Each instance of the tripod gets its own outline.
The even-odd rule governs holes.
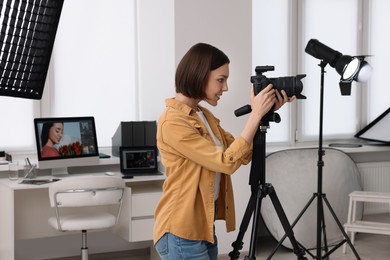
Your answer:
[[[322,191],[323,169],[324,165],[323,156],[325,155],[325,151],[323,149],[323,114],[324,92],[324,80],[325,68],[328,63],[322,60],[319,66],[321,67],[320,112],[319,135],[318,160],[317,165],[318,169],[317,192],[313,194],[311,198],[300,213],[292,225],[292,229],[294,227],[313,201],[317,198],[317,210],[316,243],[316,256],[309,251],[303,247],[305,251],[315,259],[328,259],[329,255],[330,255],[342,245],[347,242],[351,248],[356,258],[360,260],[360,258],[352,243],[326,197],[326,194]],[[323,205],[324,201],[343,235],[344,239],[336,245],[329,251],[327,242],[326,233],[326,229]],[[269,257],[270,259],[277,250],[288,235],[287,233],[280,241]],[[322,233],[324,240],[324,249],[325,253],[326,254],[322,255]]]
[[[304,255],[305,253],[296,240],[291,227],[273,186],[269,183],[265,183],[265,168],[266,146],[266,132],[269,125],[268,116],[266,116],[260,124],[260,126],[255,135],[253,142],[253,151],[251,168],[249,184],[251,185],[251,194],[239,231],[236,241],[232,243],[233,249],[229,254],[231,259],[238,259],[240,253],[239,252],[243,244],[242,240],[249,224],[252,213],[254,217],[250,242],[249,255],[244,257],[246,259],[256,259],[256,247],[258,226],[260,218],[261,204],[263,198],[269,195],[275,209],[283,227],[292,244],[295,253],[299,260],[303,260],[307,259]],[[269,117],[274,117],[276,116],[280,118],[278,114],[272,113]]]

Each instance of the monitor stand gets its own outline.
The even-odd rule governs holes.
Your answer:
[[[54,177],[64,177],[69,176],[68,170],[67,167],[62,167],[60,168],[52,168],[51,171],[51,175]]]

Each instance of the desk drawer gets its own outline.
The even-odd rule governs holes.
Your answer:
[[[159,191],[154,191],[156,192],[143,193],[139,193],[133,194],[131,198],[132,200],[132,208],[131,210],[132,214],[132,218],[137,217],[144,217],[153,216],[157,204],[163,192]]]
[[[124,202],[122,206],[122,213],[118,225],[114,228],[114,232],[129,242],[149,241],[153,239],[154,213],[156,206],[162,195],[162,184],[160,180],[158,182],[138,183],[129,183],[126,189]]]
[[[153,240],[153,232],[154,220],[153,218],[149,218],[147,219],[142,219],[132,220],[131,225],[131,241],[134,242],[144,241]]]

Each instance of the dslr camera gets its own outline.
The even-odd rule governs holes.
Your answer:
[[[295,95],[297,99],[305,99],[307,98],[303,95],[301,93],[303,89],[303,85],[300,79],[305,78],[306,74],[300,74],[296,76],[272,78],[268,78],[262,74],[268,71],[274,71],[274,66],[257,66],[255,69],[256,75],[251,77],[251,83],[253,83],[254,91],[255,95],[256,95],[269,84],[272,84],[274,89],[280,90],[284,90],[289,98]]]
[[[303,89],[303,85],[300,79],[305,78],[306,74],[300,74],[296,76],[284,77],[272,78],[268,78],[262,74],[265,72],[274,70],[274,66],[256,66],[255,70],[256,74],[255,76],[251,76],[250,80],[253,84],[254,92],[255,96],[269,84],[272,84],[274,89],[276,89],[279,91],[284,90],[289,98],[295,95],[297,99],[305,99],[307,98],[303,95],[301,93]],[[238,117],[246,114],[251,112],[251,108],[249,104],[234,111],[235,115]],[[269,121],[280,122],[280,118],[275,118],[279,115],[270,111],[269,116],[266,117],[270,117]]]

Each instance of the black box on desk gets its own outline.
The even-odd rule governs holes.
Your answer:
[[[121,146],[156,146],[156,137],[157,125],[156,121],[129,121],[127,122],[121,122],[118,127],[112,138],[112,155],[119,157],[121,151],[119,151]]]

